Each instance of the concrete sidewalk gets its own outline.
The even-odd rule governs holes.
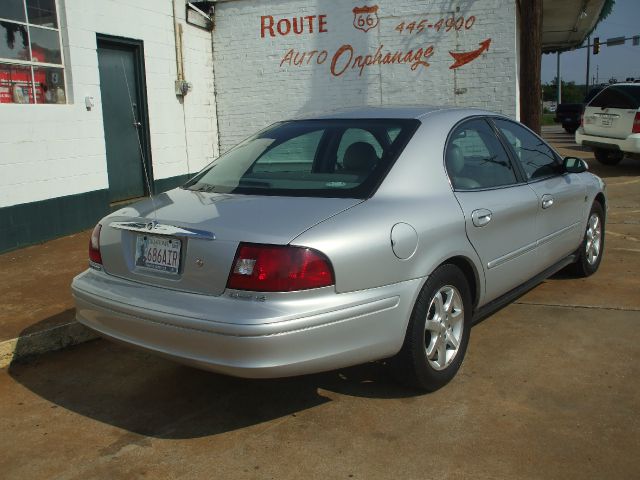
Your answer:
[[[88,245],[90,232],[87,231],[0,255],[0,296],[3,300],[0,312],[0,368],[6,367],[13,361],[29,356],[59,349],[95,338],[94,334],[75,321],[75,312],[70,290],[70,284],[73,277],[88,267]]]

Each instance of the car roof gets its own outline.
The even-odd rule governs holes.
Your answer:
[[[635,82],[619,82],[617,83],[605,85],[602,87],[607,87],[620,86],[630,86],[637,87],[639,83]]]
[[[457,112],[463,115],[468,112],[468,115],[496,115],[496,113],[484,110],[466,107],[440,106],[401,106],[386,105],[388,106],[366,106],[340,109],[327,112],[312,112],[293,118],[297,120],[326,119],[373,119],[390,118],[421,119],[435,112]]]

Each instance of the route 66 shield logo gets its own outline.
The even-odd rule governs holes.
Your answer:
[[[353,24],[356,29],[359,29],[365,32],[377,26],[379,22],[379,18],[377,14],[379,7],[376,5],[372,6],[355,7],[353,10],[354,15],[354,19]]]

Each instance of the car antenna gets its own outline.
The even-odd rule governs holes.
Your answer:
[[[126,85],[132,114],[132,123],[136,131],[136,137],[138,142],[139,150],[142,161],[143,168],[146,186],[152,204],[154,216],[154,224],[157,224],[157,216],[156,205],[154,199],[147,167],[147,164],[140,138],[139,128],[141,127],[141,124],[136,117],[135,107],[132,98],[130,88],[124,64],[124,61],[121,57],[122,70]]]

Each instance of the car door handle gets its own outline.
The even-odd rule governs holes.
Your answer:
[[[485,209],[479,209],[473,211],[471,216],[474,226],[478,227],[482,227],[488,224],[491,220],[492,216],[492,211]]]
[[[554,203],[554,199],[553,196],[547,194],[542,197],[542,201],[541,205],[543,209],[547,209],[551,207]]]

